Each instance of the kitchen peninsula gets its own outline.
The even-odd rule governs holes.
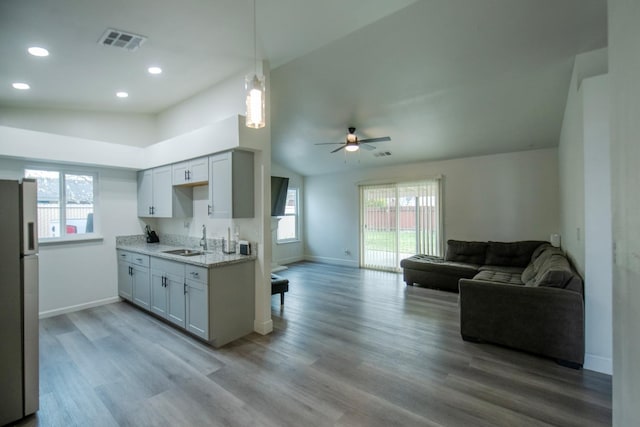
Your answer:
[[[255,255],[223,254],[219,241],[211,240],[211,251],[200,251],[191,239],[172,235],[163,236],[162,243],[146,243],[145,236],[116,236],[116,247],[118,255],[118,293],[121,298],[165,321],[176,326],[216,347],[222,346],[253,331],[255,303],[254,270]],[[189,249],[182,254],[170,253],[180,249]]]

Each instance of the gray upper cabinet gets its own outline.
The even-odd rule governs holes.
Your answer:
[[[207,184],[209,179],[209,164],[207,156],[174,164],[172,166],[173,185],[196,185]]]
[[[172,166],[170,165],[138,172],[138,217],[157,217],[161,218],[182,217],[191,217],[193,213],[192,193],[191,188],[173,187],[172,180]]]
[[[214,218],[251,218],[255,217],[254,204],[254,156],[252,152],[244,151],[232,151],[214,155],[209,157],[209,217]]]

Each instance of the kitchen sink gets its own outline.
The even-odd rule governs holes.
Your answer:
[[[202,255],[205,253],[204,252],[200,250],[188,249],[177,249],[173,250],[163,251],[163,253],[172,254],[172,255],[189,256],[193,256]]]

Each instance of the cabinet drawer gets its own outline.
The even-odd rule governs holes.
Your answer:
[[[133,255],[129,252],[118,250],[117,252],[117,256],[119,261],[130,262],[131,260],[131,255]]]
[[[185,268],[184,264],[176,261],[172,261],[159,258],[151,257],[151,270],[157,270],[165,274],[170,274],[175,276],[184,277]]]
[[[149,267],[149,256],[136,253],[129,253],[129,262],[144,267]]]
[[[208,270],[207,268],[186,264],[186,273],[185,277],[189,280],[193,280],[194,281],[204,283],[206,284],[208,280]]]

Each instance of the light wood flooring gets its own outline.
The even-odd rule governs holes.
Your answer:
[[[399,274],[299,262],[280,274],[290,280],[290,289],[281,308],[279,295],[272,296],[273,333],[265,337],[254,333],[219,350],[213,349],[123,302],[41,320],[40,326],[41,356],[41,410],[18,425],[67,426],[508,426],[602,426],[611,424],[611,377],[589,371],[568,369],[550,360],[495,346],[463,342],[460,337],[457,294],[405,286]]]

